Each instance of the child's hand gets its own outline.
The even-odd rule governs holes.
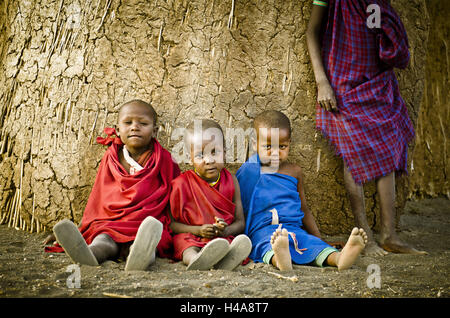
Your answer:
[[[42,244],[45,245],[52,244],[56,242],[56,238],[54,234],[53,233],[49,235],[48,235],[45,239]]]
[[[216,236],[217,231],[214,225],[212,224],[204,224],[200,226],[200,227],[198,236],[206,238],[212,238]]]
[[[318,95],[317,100],[320,106],[326,110],[329,111],[337,111],[337,104],[335,94],[329,82],[324,83],[318,84]]]
[[[213,224],[216,230],[216,236],[223,236],[223,233],[225,229],[228,225],[225,221],[225,220],[221,218],[215,217],[215,223]]]

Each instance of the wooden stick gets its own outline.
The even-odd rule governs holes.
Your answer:
[[[58,11],[56,18],[55,22],[56,20],[57,22],[63,5],[64,0],[61,0],[61,1]]]
[[[16,190],[17,194],[16,199],[14,206],[14,213],[13,217],[11,221],[11,227],[15,227],[17,222],[17,219],[18,205],[20,193],[18,192],[21,190],[17,189]]]
[[[30,224],[31,222],[30,227],[30,233],[32,233],[34,228],[35,209],[35,193],[33,193],[32,210],[32,218]]]
[[[75,107],[72,106],[72,103],[71,105],[71,109],[70,118],[68,126],[71,131],[72,129],[72,123],[73,115]]]
[[[44,67],[47,66],[52,54],[59,39],[60,34],[60,27],[57,26],[55,32],[55,37],[50,49],[50,50],[47,56],[46,62]],[[61,27],[63,23],[64,22],[61,22]],[[54,22],[57,23],[57,22],[58,21]]]
[[[79,123],[78,131],[77,136],[77,142],[79,142],[80,138],[82,123],[84,112],[85,110],[83,109],[80,116]]]
[[[187,8],[181,22],[181,25],[183,25],[187,19],[189,12],[189,3],[187,7]]]
[[[228,23],[228,29],[231,29],[233,22],[234,14],[235,2],[236,1],[232,0],[232,4],[229,16]]]
[[[33,152],[34,138],[34,127],[32,127],[32,136],[30,146],[30,164],[32,165]]]
[[[22,183],[23,179],[24,163],[23,159],[21,159],[20,181],[19,184],[19,197],[17,211],[17,218],[14,224],[15,229],[16,228],[19,222],[19,227],[20,229],[21,219],[21,215],[22,197]]]
[[[319,172],[320,168],[321,160],[321,149],[318,149],[318,152],[316,160],[316,172]]]
[[[290,92],[293,79],[292,74],[292,70],[290,70],[290,73],[288,79],[289,77],[289,85],[287,91],[286,90],[285,95],[289,95]]]
[[[65,112],[64,116],[63,133],[63,138],[65,138],[65,133],[67,122],[68,117],[69,109],[71,105],[71,97],[70,97],[67,103]]]
[[[67,24],[65,20],[64,23],[63,30],[61,38],[59,42],[59,54],[62,54],[63,47],[65,43],[67,38],[67,33],[69,32],[68,26],[67,28],[68,22]]]
[[[40,233],[40,223],[38,218],[36,218],[36,221],[37,233]]]
[[[13,199],[14,198],[10,196],[7,201],[5,208],[5,212],[2,217],[0,221],[0,224],[4,224],[4,222],[8,220],[8,217],[10,213],[11,206]]]
[[[163,24],[161,24],[158,38],[157,49],[159,53],[160,50],[162,36],[162,33],[164,25],[164,19],[162,23]]]
[[[108,297],[119,298],[132,298],[132,296],[124,295],[122,295],[114,293],[103,292],[103,295]]]
[[[97,28],[95,32],[98,32],[102,25],[103,25],[105,17],[106,17],[108,10],[111,4],[111,0],[108,0],[106,4],[105,3],[105,8],[104,13],[101,20],[100,24]]]
[[[76,34],[72,36],[70,44],[68,48],[69,51],[71,51],[76,40],[77,39],[80,32],[80,29],[79,29],[74,33]]]
[[[91,131],[90,138],[88,143],[90,146],[93,136],[93,135],[96,125],[99,114],[99,110],[97,110],[96,117],[93,124]]]
[[[94,15],[93,14],[94,20],[96,18],[100,4],[101,0],[99,0],[96,7]]]
[[[9,138],[8,134],[5,134],[3,139],[2,142],[0,149],[0,154],[4,154],[3,153],[5,149],[5,145],[6,145],[8,141],[8,136]],[[6,129],[6,126],[5,127]]]
[[[18,193],[16,188],[13,199],[11,206],[11,209],[9,215],[8,222],[8,227],[11,227],[13,218],[14,218],[14,214],[16,201],[17,195]]]
[[[298,282],[298,277],[295,275],[290,277],[284,276],[280,274],[273,272],[268,272],[268,273],[273,275],[278,278],[288,280],[294,282]]]

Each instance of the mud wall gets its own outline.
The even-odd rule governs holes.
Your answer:
[[[159,114],[160,131],[158,136],[163,146],[171,149],[179,141],[173,138],[173,131],[197,117],[212,117],[226,127],[248,128],[255,115],[264,109],[279,109],[290,117],[294,126],[292,159],[303,167],[308,201],[322,231],[329,234],[345,231],[352,227],[353,221],[342,180],[342,163],[331,151],[326,140],[314,130],[316,89],[307,51],[305,32],[311,9],[311,0],[279,1],[233,0],[161,0],[151,1],[85,0],[47,0],[21,1],[2,0],[0,4],[0,193],[1,222],[30,231],[41,231],[63,218],[70,218],[78,222],[81,218],[104,148],[95,143],[95,137],[101,134],[104,127],[115,125],[118,106],[127,100],[138,98],[151,102]],[[409,34],[412,57],[410,67],[398,73],[401,89],[415,123],[422,98],[428,22],[424,0],[393,0],[393,5],[397,8]],[[376,227],[379,213],[374,184],[365,187],[368,219]],[[402,208],[408,194],[408,183],[402,177],[398,183],[398,207]],[[239,162],[228,166],[234,172],[239,166]]]
[[[417,122],[415,147],[411,165],[411,198],[445,196],[450,199],[450,131],[449,127],[450,119],[449,87],[450,81],[450,22],[448,18],[448,12],[450,12],[450,1],[431,0],[426,2],[431,23],[427,48],[425,82],[423,97]]]

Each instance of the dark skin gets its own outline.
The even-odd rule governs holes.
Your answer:
[[[136,160],[146,151],[151,148],[153,139],[156,135],[157,127],[155,127],[154,120],[149,110],[146,106],[139,103],[131,103],[123,105],[119,113],[118,120],[118,124],[116,128],[117,132],[132,158]],[[102,233],[95,237],[89,247],[97,259],[98,263],[104,262],[105,260],[117,258],[120,251],[120,247],[109,235]],[[123,157],[122,151],[119,151],[119,161],[129,174],[130,166]],[[43,242],[44,245],[54,243],[56,239],[54,234],[50,234]]]
[[[381,212],[381,228],[379,241],[380,247],[376,242],[372,231],[368,223],[365,211],[364,194],[363,185],[356,183],[349,171],[348,167],[344,163],[344,183],[349,197],[352,210],[355,220],[356,226],[364,229],[368,237],[368,242],[365,248],[365,254],[371,256],[379,256],[386,255],[387,251],[397,253],[424,254],[427,252],[417,250],[404,242],[399,238],[395,230],[395,171],[376,180],[377,190],[380,198]],[[323,22],[327,15],[327,7],[313,5],[307,31],[307,43],[316,83],[317,87],[317,101],[320,106],[327,111],[338,112],[335,93],[327,77],[323,63],[321,54],[320,37]]]
[[[174,233],[191,233],[197,236],[209,239],[221,237],[235,236],[242,233],[245,228],[245,221],[241,199],[239,184],[237,178],[233,175],[233,179],[235,190],[233,198],[233,202],[235,205],[235,213],[233,222],[229,225],[221,218],[215,217],[215,224],[190,225],[174,221],[172,214],[170,227]],[[209,183],[216,181],[219,176],[220,172],[224,167],[224,162],[225,154],[222,145],[217,145],[208,153],[205,152],[211,144],[211,140],[206,140],[200,137],[197,139],[191,135],[190,139],[191,149],[190,153],[191,159],[191,163],[199,176],[201,178]],[[201,250],[199,247],[192,246],[184,250],[183,255],[183,263],[188,266],[192,260]],[[194,147],[196,142],[199,147]]]
[[[290,148],[290,133],[288,129],[279,128],[279,135],[278,150],[272,143],[272,138],[270,129],[264,130],[259,130],[260,127],[255,127],[257,131],[257,151],[261,161],[266,163],[261,163],[261,172],[275,172],[291,176],[297,179],[297,188],[301,202],[301,208],[304,213],[304,217],[302,221],[304,229],[310,234],[315,236],[321,239],[321,235],[313,215],[308,206],[304,190],[302,169],[298,165],[288,162],[287,160]]]
[[[261,161],[261,173],[278,173],[288,175],[297,179],[297,189],[301,202],[301,209],[304,214],[302,221],[303,227],[308,233],[321,239],[321,234],[315,221],[314,217],[307,204],[304,190],[302,169],[297,165],[287,161],[289,154],[291,138],[289,129],[285,128],[279,128],[278,134],[272,135],[271,129],[259,126],[256,126],[257,136],[256,148]],[[281,270],[287,270],[292,269],[292,265],[290,261],[286,264],[279,260],[276,253],[271,260],[273,265]],[[339,252],[332,252],[325,261],[325,264],[332,266],[338,266]]]

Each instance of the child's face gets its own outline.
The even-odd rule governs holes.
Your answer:
[[[223,136],[220,138],[214,138],[214,140],[204,138],[204,136],[196,135],[191,135],[190,150],[191,163],[194,167],[198,175],[204,180],[210,183],[216,181],[219,176],[220,172],[224,167],[224,157]]]
[[[260,158],[261,165],[265,166],[269,166],[274,168],[278,168],[282,162],[284,162],[288,157],[290,146],[290,133],[288,129],[282,128],[275,128],[257,127],[257,151]]]
[[[137,103],[134,103],[123,106],[119,114],[117,130],[122,141],[127,146],[127,150],[131,151],[146,150],[150,147],[150,143],[156,135],[157,128],[154,124],[154,120],[147,107]]]

